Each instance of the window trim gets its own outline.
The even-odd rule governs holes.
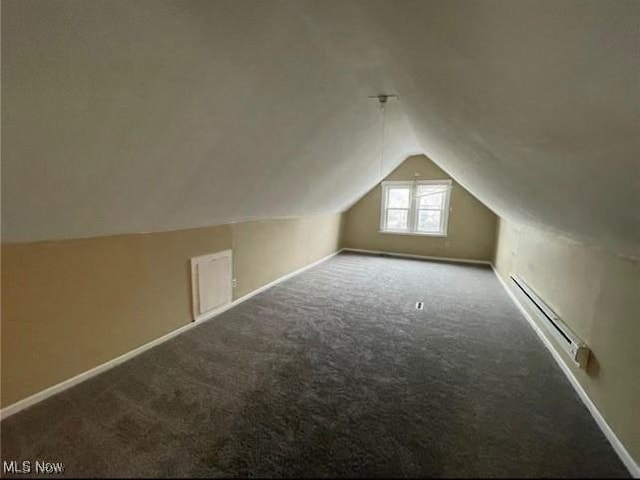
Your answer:
[[[448,227],[450,208],[450,200],[452,183],[452,179],[439,179],[441,180],[395,181],[385,181],[381,183],[381,205],[379,223],[379,233],[386,234],[427,236],[438,237],[446,237],[448,234]],[[442,219],[443,230],[439,232],[421,232],[416,230],[417,220],[419,213],[418,203],[419,199],[415,198],[415,193],[416,187],[422,185],[439,185],[447,187],[442,210],[443,220]],[[408,220],[408,230],[393,230],[385,229],[388,196],[387,189],[395,186],[409,188],[410,194]]]

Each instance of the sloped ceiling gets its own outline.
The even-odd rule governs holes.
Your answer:
[[[640,241],[640,91],[638,87],[640,2],[347,1],[222,1],[4,1],[2,5],[2,187],[3,241],[30,241],[195,227],[251,219],[338,212],[348,207],[410,154],[424,152],[502,217],[554,230],[626,255],[638,256]],[[401,99],[387,107],[384,163],[380,162],[381,122],[376,102],[366,97],[381,92],[398,93]]]

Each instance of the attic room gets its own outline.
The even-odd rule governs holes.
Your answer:
[[[0,448],[3,478],[59,475],[72,478],[299,477],[417,477],[640,478],[640,140],[640,1],[355,0],[55,0],[1,0],[2,62]]]

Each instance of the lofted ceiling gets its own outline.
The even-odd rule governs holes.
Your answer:
[[[8,242],[69,238],[206,226],[250,219],[295,216],[344,211],[409,155],[423,152],[497,213],[510,220],[536,225],[633,257],[640,255],[640,28],[640,2],[494,1],[192,1],[121,0],[57,1],[4,0],[2,4],[2,236]],[[383,92],[401,96],[387,107],[384,162],[380,162],[381,118],[376,102],[366,97]]]

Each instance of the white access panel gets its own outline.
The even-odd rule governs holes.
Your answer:
[[[193,310],[193,318],[197,321],[207,317],[210,313],[232,301],[232,253],[230,249],[219,253],[197,257],[191,259]]]

